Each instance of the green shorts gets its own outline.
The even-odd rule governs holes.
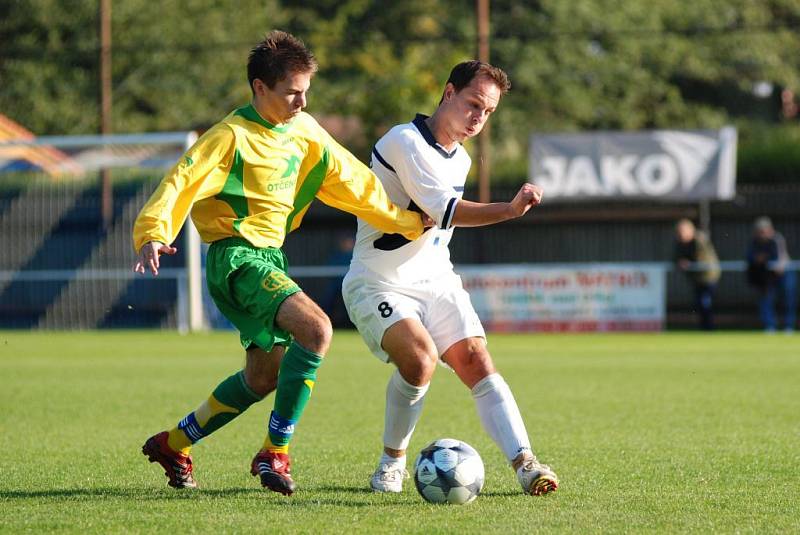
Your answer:
[[[214,242],[209,247],[206,262],[206,277],[210,295],[221,312],[239,330],[242,345],[246,349],[254,344],[267,351],[271,350],[275,344],[288,345],[291,341],[291,335],[275,325],[275,318],[279,307],[286,298],[302,289],[286,275],[287,258],[280,248],[256,248],[245,239],[232,237]]]

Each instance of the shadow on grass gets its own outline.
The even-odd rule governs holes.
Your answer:
[[[481,492],[480,497],[524,497],[524,493],[518,490],[509,490],[507,491],[487,491]]]
[[[355,494],[369,495],[373,495],[377,494],[370,488],[364,487],[355,487],[340,485],[325,485],[316,487],[312,490],[316,490],[324,492],[343,492]]]
[[[74,501],[89,502],[100,499],[116,498],[140,501],[183,501],[215,499],[231,499],[244,498],[263,499],[266,504],[274,504],[281,507],[306,507],[318,505],[329,505],[353,507],[373,507],[414,505],[403,501],[398,501],[396,496],[390,501],[367,498],[377,496],[370,489],[332,485],[302,489],[289,498],[260,488],[255,488],[179,489],[158,489],[146,487],[131,488],[109,487],[36,490],[0,490],[0,500],[13,500],[24,501],[31,500]]]
[[[204,490],[198,489],[185,489],[175,490],[167,489],[102,487],[96,488],[55,489],[35,491],[14,490],[8,491],[0,491],[0,499],[20,499],[63,498],[70,499],[119,497],[117,498],[155,500],[182,500],[195,498],[203,496],[232,496],[262,493],[261,488],[213,489]]]

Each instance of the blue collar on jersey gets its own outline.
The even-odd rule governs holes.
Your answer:
[[[428,116],[418,113],[412,122],[419,131],[428,144],[438,151],[437,152],[445,158],[452,158],[456,153],[458,149],[458,146],[451,152],[446,151],[436,140],[433,134],[427,125],[425,121],[428,117]]]

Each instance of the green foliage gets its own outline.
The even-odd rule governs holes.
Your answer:
[[[467,441],[481,453],[487,472],[484,494],[464,507],[432,506],[422,501],[409,482],[402,493],[389,496],[370,492],[367,484],[380,450],[385,383],[392,369],[371,356],[356,332],[337,332],[292,445],[293,473],[300,489],[291,499],[264,491],[249,473],[249,461],[262,442],[272,395],[194,448],[197,491],[177,491],[168,487],[161,468],[147,463],[138,450],[146,437],[175,423],[207,397],[216,384],[242,364],[242,350],[234,333],[181,336],[171,332],[0,333],[0,404],[3,408],[0,467],[0,497],[3,532],[148,533],[566,533],[673,533],[796,532],[800,509],[797,497],[797,415],[800,410],[796,379],[800,371],[794,339],[756,334],[568,335],[490,335],[495,362],[512,388],[539,456],[554,467],[561,479],[561,489],[542,499],[523,496],[502,454],[481,429],[470,394],[451,371],[438,369],[428,394],[424,413],[409,448],[412,455],[433,439],[451,436]]]
[[[628,130],[659,128],[714,128],[759,111],[758,119],[778,120],[777,107],[766,108],[751,94],[755,82],[768,79],[777,86],[800,87],[800,40],[794,27],[800,19],[800,2],[767,3],[744,0],[724,3],[701,1],[621,2],[609,10],[607,3],[590,0],[542,0],[535,9],[513,1],[492,2],[492,19],[494,23],[493,60],[508,71],[514,85],[494,120],[499,141],[498,154],[517,161],[527,152],[527,131]]]
[[[785,87],[800,91],[800,0],[749,1],[680,0],[609,2],[594,0],[542,0],[535,2],[496,0],[491,3],[491,61],[509,72],[513,86],[492,121],[493,161],[501,174],[517,175],[526,165],[527,143],[531,131],[569,131],[603,129],[714,128],[734,122],[746,131],[752,122],[774,124],[782,121],[777,97],[759,99],[752,91],[758,81],[772,82],[776,92]],[[476,55],[474,4],[453,0],[409,0],[404,2],[283,0],[201,1],[154,3],[137,0],[113,3],[114,130],[121,132],[177,130],[209,125],[250,97],[244,67],[248,50],[269,28],[283,28],[303,38],[317,55],[321,68],[310,93],[309,112],[318,116],[358,117],[361,128],[339,136],[363,158],[375,141],[389,126],[434,109],[451,66]],[[46,0],[6,0],[0,26],[0,110],[39,134],[95,133],[98,126],[98,48],[96,3]],[[787,176],[796,178],[800,171],[795,167]],[[747,150],[748,138],[744,135],[741,148]]]
[[[54,0],[32,0],[27,2],[19,1],[4,2],[3,14],[0,18],[0,112],[8,115],[36,133],[83,133],[96,131],[99,123],[97,116],[98,75],[97,60],[91,53],[96,38],[93,32],[83,30],[94,23],[96,7],[91,3],[75,1],[61,2]]]
[[[250,98],[245,68],[248,51],[268,29],[284,22],[276,1],[244,0],[224,5],[213,0],[154,3],[143,0],[112,1],[112,26],[113,130],[119,132],[186,130],[209,125]],[[99,65],[98,2],[28,0],[10,2],[8,17],[4,13],[0,30],[0,110],[38,134],[81,134],[97,132],[99,127]]]
[[[417,112],[431,113],[439,99],[445,81],[453,65],[469,57],[469,43],[465,41],[466,46],[458,46],[461,38],[442,1],[413,0],[405,2],[386,3],[351,0],[346,2],[336,2],[336,8],[317,2],[294,2],[289,13],[288,30],[303,36],[320,61],[320,71],[313,85],[309,111],[328,115],[357,116],[360,120],[363,131],[360,136],[350,138],[348,144],[365,158],[375,141],[396,123],[410,121]]]
[[[779,127],[762,127],[754,128],[746,132],[738,152],[737,173],[738,182],[751,183],[784,182],[797,181],[800,176],[800,125],[786,125]]]

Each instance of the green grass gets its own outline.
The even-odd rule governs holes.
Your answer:
[[[216,384],[242,363],[243,354],[233,333],[184,336],[163,332],[39,333],[0,332],[0,531],[143,532],[411,533],[648,532],[797,532],[800,526],[800,337],[724,334],[490,336],[490,346],[497,364],[514,391],[539,456],[559,473],[562,485],[556,494],[540,498],[524,497],[498,449],[482,431],[467,391],[447,369],[437,369],[424,413],[409,450],[417,451],[433,439],[450,436],[470,442],[482,455],[487,471],[485,493],[469,506],[433,506],[423,502],[410,483],[401,495],[376,495],[366,490],[381,444],[384,387],[391,368],[371,357],[355,332],[338,332],[293,445],[294,475],[300,489],[291,499],[263,491],[249,474],[249,461],[263,440],[271,397],[195,448],[196,474],[202,489],[178,492],[168,487],[159,467],[147,463],[138,450],[146,437],[173,424],[206,397]]]

